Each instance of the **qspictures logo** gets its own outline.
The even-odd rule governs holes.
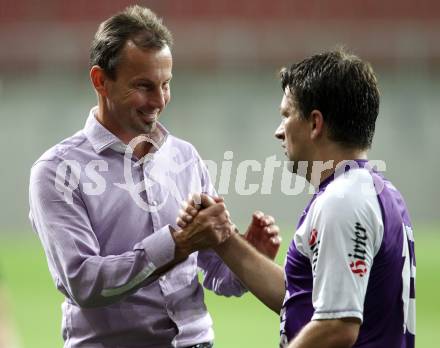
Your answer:
[[[189,158],[182,154],[180,147],[172,147],[167,152],[167,156],[157,156],[162,146],[146,135],[139,135],[116,151],[124,153],[123,168],[118,169],[123,171],[122,182],[112,182],[110,177],[103,174],[110,171],[110,165],[104,157],[86,162],[73,159],[63,159],[56,168],[55,189],[63,194],[65,202],[71,205],[74,204],[74,190],[79,190],[82,195],[93,196],[99,196],[104,194],[109,186],[115,186],[127,192],[136,204],[142,209],[148,212],[157,212],[164,207],[168,197],[171,196],[178,201],[186,200],[175,180],[191,167],[199,171],[197,164],[199,159],[195,157]],[[267,157],[262,163],[255,160],[245,160],[233,164],[233,151],[225,151],[223,161],[217,162],[210,160],[204,160],[202,165],[209,173],[212,183],[218,194],[224,196],[229,194],[231,188],[235,189],[235,193],[241,196],[259,195],[263,196],[272,194],[272,189],[280,189],[283,194],[290,196],[300,195],[305,192],[311,194],[316,194],[319,181],[324,171],[334,167],[334,160],[310,162],[304,161],[298,161],[298,171],[292,173],[293,162],[276,160],[276,155]],[[342,175],[347,179],[351,173],[360,168],[359,163],[355,161],[340,161],[335,168],[335,175]],[[369,182],[360,183],[363,194],[368,196],[380,194],[383,188],[382,180],[376,180],[373,188]],[[145,141],[151,145],[152,151],[133,164],[133,153],[135,148]],[[144,200],[142,192],[154,187],[160,187],[166,196],[150,202]],[[363,167],[371,171],[386,171],[386,165],[384,161],[377,160],[366,163]],[[141,167],[144,175],[142,181],[135,181],[133,172]],[[190,182],[186,188],[193,193],[199,192],[197,183]],[[254,176],[260,173],[261,183],[250,182],[250,171]],[[312,177],[309,185],[304,178],[307,174],[310,166]],[[276,174],[277,169],[281,171],[281,178]]]
[[[350,268],[352,272],[360,277],[362,277],[366,274],[368,269],[366,262],[366,242],[368,238],[365,228],[357,221],[354,227],[354,238],[350,239],[353,241],[353,249],[352,253],[347,254],[350,258]]]
[[[125,149],[124,158],[124,175],[125,183],[114,183],[114,185],[128,192],[138,207],[147,212],[157,212],[163,208],[169,196],[170,195],[180,202],[184,201],[185,197],[183,197],[173,177],[177,176],[190,166],[194,166],[196,161],[194,158],[188,160],[183,163],[178,163],[175,159],[179,153],[178,148],[171,148],[170,153],[171,156],[164,161],[158,159],[154,160],[154,154],[158,151],[160,146],[149,137],[145,135],[140,135],[131,140]],[[140,160],[136,162],[135,166],[145,166],[152,162],[152,165],[142,180],[136,184],[133,179],[131,159],[133,156],[133,149],[143,142],[149,143],[154,150],[146,155]],[[156,185],[162,186],[165,196],[159,204],[154,205],[144,200],[140,193]]]

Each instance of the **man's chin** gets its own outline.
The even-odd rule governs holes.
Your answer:
[[[149,133],[147,134],[154,132],[156,130],[157,126],[157,122],[153,122],[151,123],[146,125],[145,127],[145,131]]]
[[[155,131],[157,127],[157,122],[153,122],[149,123],[144,123],[139,127],[138,132],[140,132],[142,134],[148,135]]]

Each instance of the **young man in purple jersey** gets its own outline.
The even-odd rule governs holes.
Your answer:
[[[281,80],[284,93],[280,108],[282,120],[275,134],[281,141],[286,154],[292,164],[292,171],[305,177],[317,190],[300,218],[286,256],[284,270],[254,250],[234,234],[215,250],[248,288],[264,303],[281,316],[281,347],[296,348],[318,347],[411,348],[415,346],[415,268],[414,239],[408,211],[401,195],[396,188],[370,165],[367,159],[367,153],[372,143],[379,106],[379,95],[376,78],[370,65],[340,49],[312,56],[281,71]],[[190,205],[179,221],[180,226],[186,226],[198,212]],[[303,173],[299,170],[301,162],[308,165]]]

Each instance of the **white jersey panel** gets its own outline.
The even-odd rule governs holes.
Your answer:
[[[312,320],[321,319],[332,319],[350,317],[356,317],[363,321],[363,310],[368,281],[374,258],[380,248],[382,242],[384,229],[381,210],[375,190],[373,180],[368,170],[361,168],[352,170],[339,176],[327,186],[326,190],[315,199],[301,228],[296,233],[294,239],[297,250],[310,259],[313,273],[313,291],[312,298],[314,310]]]

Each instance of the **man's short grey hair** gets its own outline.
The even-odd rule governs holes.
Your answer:
[[[123,11],[109,18],[101,23],[96,33],[90,49],[90,67],[96,65],[102,68],[110,78],[116,79],[116,71],[120,58],[120,54],[127,41],[132,41],[137,47],[148,49],[161,49],[167,46],[171,48],[173,43],[172,34],[162,22],[162,19],[149,9],[136,5],[127,8]]]

